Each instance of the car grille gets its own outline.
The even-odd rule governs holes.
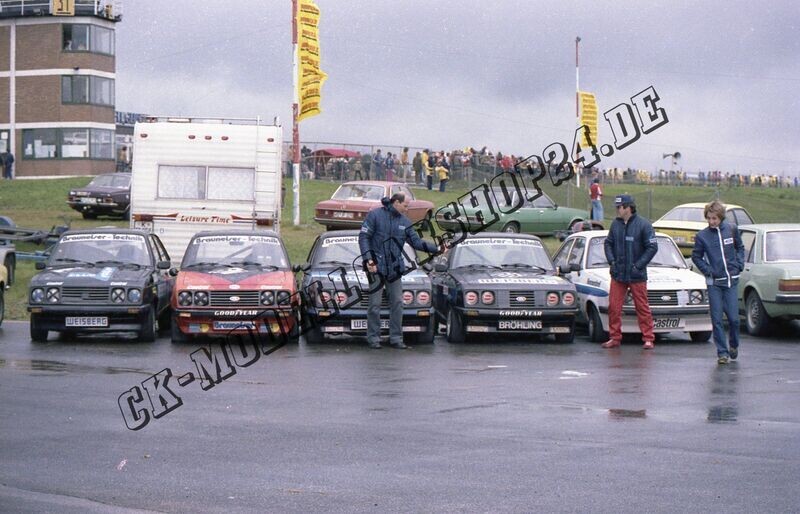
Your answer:
[[[648,290],[648,302],[651,307],[656,306],[678,306],[677,290]]]
[[[368,309],[369,305],[369,294],[364,290],[361,300],[360,300],[357,305],[360,308],[364,309]],[[382,309],[388,309],[389,305],[387,293],[385,288],[382,293],[381,306]]]
[[[103,304],[109,302],[110,295],[110,291],[108,287],[63,287],[61,291],[61,303],[84,303]]]
[[[259,303],[260,291],[212,291],[209,293],[210,303],[210,307],[260,307]],[[232,298],[238,298],[237,302],[230,299]]]
[[[509,306],[512,308],[529,308],[536,307],[536,295],[534,290],[511,290],[509,293]]]

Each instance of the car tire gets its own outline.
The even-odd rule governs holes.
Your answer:
[[[122,217],[122,219],[126,221],[129,221],[130,219],[130,206],[123,212]]]
[[[5,293],[2,287],[0,287],[0,325],[1,327],[4,319],[5,306],[4,299],[4,293]]]
[[[509,233],[518,233],[520,232],[520,228],[519,223],[515,222],[512,221],[505,224],[502,229],[502,232]]]
[[[709,341],[711,337],[712,333],[711,331],[702,331],[700,332],[690,332],[690,337],[692,342],[705,343]]]
[[[325,342],[325,335],[319,327],[309,327],[305,334],[306,338],[306,344],[321,344]]]
[[[89,211],[83,211],[81,214],[84,219],[96,219],[98,215],[96,213]]]
[[[608,338],[608,333],[603,330],[602,321],[598,310],[596,306],[592,304],[589,305],[588,322],[588,329],[590,340],[593,342],[605,342]]]
[[[7,271],[7,279],[8,281],[6,285],[9,286],[13,285],[15,282],[15,269],[16,259],[14,255],[6,255],[4,261],[4,265]]]
[[[465,341],[466,336],[466,332],[463,324],[463,320],[461,315],[451,308],[448,313],[447,320],[447,331],[446,333],[448,342],[453,343],[461,343]]]
[[[39,327],[39,322],[36,316],[31,315],[29,324],[30,330],[30,337],[33,342],[46,342],[48,335],[48,330],[43,329]]]
[[[569,344],[574,343],[575,333],[575,325],[573,321],[570,328],[570,332],[568,333],[555,334],[555,342],[563,344]]]
[[[142,322],[142,327],[139,333],[139,340],[142,342],[153,342],[156,340],[156,336],[158,332],[158,324],[155,312],[155,306],[151,306]]]
[[[749,334],[755,336],[762,336],[767,334],[771,321],[771,319],[764,309],[763,305],[757,292],[751,291],[747,296],[745,304],[745,317],[746,327]]]
[[[174,315],[171,317],[170,330],[171,338],[171,342],[175,344],[181,344],[189,342],[189,336],[181,331],[177,320]]]
[[[424,332],[419,333],[414,335],[414,342],[418,344],[431,344],[434,342],[435,334],[435,326],[436,328],[435,316],[431,316],[429,319],[428,324]]]
[[[577,227],[583,224],[583,220],[577,219],[579,220],[575,220],[569,225],[568,230],[571,232],[575,232]]]

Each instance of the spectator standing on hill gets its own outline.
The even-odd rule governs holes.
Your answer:
[[[421,157],[423,169],[424,169],[426,178],[426,185],[428,190],[432,190],[433,184],[433,176],[434,166],[431,161],[433,157],[429,154],[429,150],[425,149],[423,152]]]
[[[384,158],[381,153],[381,149],[378,149],[372,158],[372,164],[371,168],[372,174],[374,180],[384,180]]]
[[[395,160],[391,152],[388,152],[386,158],[384,162],[386,173],[386,180],[391,182],[394,181],[394,176]]]
[[[370,180],[370,171],[372,158],[369,152],[365,152],[361,157],[362,170],[364,174],[366,180]]]
[[[417,151],[412,161],[412,171],[414,175],[413,178],[415,184],[418,180],[421,184],[424,181],[422,171],[422,156],[421,152]]]
[[[399,157],[399,164],[402,174],[404,183],[408,181],[411,167],[408,153],[409,150],[406,146],[401,153]]]
[[[602,221],[604,217],[602,198],[603,194],[597,172],[592,172],[592,182],[590,188],[590,197],[592,205],[591,219],[593,220]]]
[[[353,180],[363,180],[361,156],[359,154],[351,160],[351,168],[353,171]]]
[[[13,172],[14,156],[12,152],[8,151],[0,154],[0,164],[2,165],[4,178],[10,180],[14,178]]]
[[[438,175],[439,181],[439,192],[445,192],[446,184],[449,179],[450,167],[445,156],[444,151],[441,151],[439,155],[437,163],[435,168]]]

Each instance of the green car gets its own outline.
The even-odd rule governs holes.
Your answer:
[[[525,201],[520,208],[508,214],[504,214],[495,208],[500,218],[486,230],[516,233],[523,233],[541,236],[552,236],[557,231],[574,230],[576,226],[590,219],[589,211],[572,208],[559,207],[544,191],[541,196],[532,201]],[[440,227],[447,229],[457,228],[457,222],[446,220],[442,213],[437,213],[436,220]],[[505,197],[501,189],[490,189],[490,198],[495,206],[500,202],[505,202]],[[477,223],[475,212],[481,208],[461,205],[467,216],[469,223],[473,224]],[[507,205],[517,205],[517,193],[514,192]]]
[[[752,335],[765,335],[776,320],[785,320],[800,319],[800,246],[796,243],[800,237],[800,224],[753,224],[739,226],[745,249],[745,266],[740,276],[738,288],[739,310],[744,313],[747,330]]]

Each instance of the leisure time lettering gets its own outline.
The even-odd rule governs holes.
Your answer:
[[[178,222],[187,223],[208,223],[227,224],[231,224],[231,218],[218,216],[214,215],[210,216],[202,216],[180,215],[178,218]]]

